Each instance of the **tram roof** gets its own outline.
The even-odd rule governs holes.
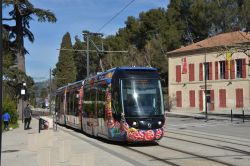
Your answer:
[[[69,83],[66,85],[57,89],[57,93],[58,92],[66,88],[67,87],[79,84],[80,82],[81,84],[83,80],[80,80],[80,81]]]
[[[93,76],[85,79],[86,80],[92,79],[100,76],[105,75],[109,73],[110,73],[117,71],[122,70],[126,71],[124,70],[129,70],[134,71],[132,70],[139,71],[157,71],[157,68],[147,67],[128,67],[124,66],[126,67],[116,67],[103,72]]]
[[[125,71],[127,70],[131,71],[135,70],[133,71],[157,71],[157,69],[156,68],[148,67],[117,67],[110,69],[104,72],[98,74],[91,77],[87,78],[86,79],[71,83],[69,83],[66,85],[57,89],[57,92],[59,92],[67,87],[75,85],[81,83],[86,80],[90,80],[97,77],[103,76],[109,73],[111,73],[117,71],[123,71],[121,70]]]
[[[118,70],[142,70],[153,71],[157,71],[157,69],[156,68],[148,67],[117,67],[113,68],[99,74],[96,74],[98,75],[96,76],[105,74]]]

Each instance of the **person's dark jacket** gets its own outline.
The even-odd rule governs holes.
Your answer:
[[[30,118],[32,113],[31,109],[28,107],[27,106],[24,110],[24,118]]]

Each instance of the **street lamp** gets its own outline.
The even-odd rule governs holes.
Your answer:
[[[207,73],[208,69],[208,66],[206,58],[207,58],[206,55],[206,48],[199,44],[196,46],[203,48],[204,48],[205,53],[204,56],[204,75],[205,79],[204,77],[205,87],[205,120],[207,121],[208,120],[207,109],[207,98],[208,94],[207,89],[207,80],[208,74],[207,76],[208,72]]]
[[[22,124],[23,122],[23,101],[25,97],[26,93],[27,95],[26,88],[26,82],[23,81],[22,84],[21,90],[20,95],[21,93],[21,98],[22,102],[21,100],[22,105],[21,107],[22,111],[21,109],[22,113]]]

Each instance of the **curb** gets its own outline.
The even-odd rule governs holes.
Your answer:
[[[165,112],[165,116],[172,117],[188,118],[201,119],[205,119],[205,114],[191,114],[193,113],[187,114],[182,114],[178,112],[179,113],[171,112]],[[216,119],[221,120],[230,119],[231,117],[231,115],[229,114],[212,114],[208,113],[207,116],[208,116],[208,120],[214,120]],[[233,118],[240,119],[242,119],[242,114],[233,114]],[[250,115],[245,115],[245,120],[250,120]]]

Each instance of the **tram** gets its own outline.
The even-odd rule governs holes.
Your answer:
[[[66,86],[59,88],[56,93],[56,110],[58,119],[58,123],[78,129],[91,135],[105,138],[114,141],[123,141],[134,142],[155,141],[160,139],[163,137],[164,131],[163,126],[165,121],[162,90],[159,75],[156,68],[140,67],[117,67],[84,80],[69,84]]]

